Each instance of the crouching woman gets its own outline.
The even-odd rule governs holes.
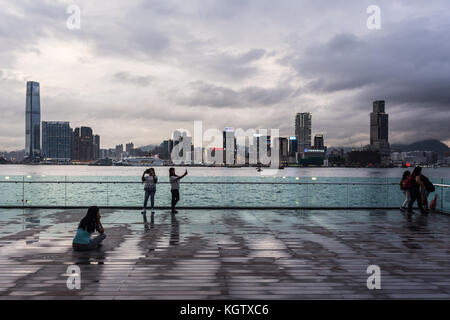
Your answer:
[[[101,246],[101,242],[106,238],[103,227],[100,220],[101,218],[98,206],[91,206],[88,210],[86,216],[80,221],[77,232],[73,240],[73,249],[76,251],[84,251],[91,250],[97,248]],[[96,231],[100,234],[96,237],[91,240],[91,235]]]

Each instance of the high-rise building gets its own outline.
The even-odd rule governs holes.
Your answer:
[[[115,158],[120,159],[122,156],[123,150],[124,152],[123,148],[123,144],[119,144],[121,145],[116,145],[115,148]]]
[[[94,153],[93,136],[92,129],[89,127],[81,127],[80,151],[80,159],[78,160],[85,161],[89,161],[94,160]]]
[[[296,153],[297,153],[298,147],[297,137],[295,136],[290,136],[289,139],[289,156],[295,157]]]
[[[228,165],[236,163],[235,162],[237,150],[237,147],[235,133],[235,129],[232,127],[225,127],[223,133],[223,162]],[[231,151],[230,149],[227,153],[227,147],[231,148]]]
[[[297,113],[295,120],[295,134],[297,138],[298,147],[297,149],[299,153],[303,153],[311,148],[311,135],[312,121],[312,117],[310,113]]]
[[[72,152],[71,159],[74,160],[80,160],[80,128],[76,128],[73,130],[72,141]]]
[[[129,156],[132,155],[132,152],[134,148],[134,146],[133,142],[129,142],[131,143],[126,144],[126,148],[125,150],[128,154]]]
[[[27,81],[26,98],[25,133],[25,148],[26,156],[32,158],[40,156],[41,150],[40,143],[41,139],[40,132],[40,87],[38,82],[30,81],[28,83]]]
[[[317,150],[324,150],[325,148],[324,143],[324,139],[323,134],[316,134],[314,138],[314,149]]]
[[[68,161],[71,159],[72,147],[72,130],[70,127],[69,122],[51,121],[42,121],[42,155],[46,158],[50,158],[61,161]]]
[[[390,155],[390,147],[388,139],[388,115],[385,111],[385,100],[373,101],[373,111],[370,115],[370,144],[373,149],[379,151],[381,156],[386,157]]]
[[[93,156],[94,160],[101,158],[100,145],[100,136],[98,135],[94,135],[93,138]]]
[[[97,146],[94,147],[94,137],[92,133],[92,129],[89,127],[82,127],[80,128],[75,128],[73,132],[72,145],[72,160],[85,161],[90,161],[95,160],[95,155],[96,151],[99,155],[99,150],[97,150]],[[100,142],[100,137],[98,137],[98,145]]]
[[[287,137],[279,137],[274,139],[275,147],[276,148],[278,148],[279,152],[279,159],[280,163],[285,164],[289,163],[288,162],[289,150],[289,141]]]

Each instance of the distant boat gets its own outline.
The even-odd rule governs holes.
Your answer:
[[[119,161],[114,163],[114,165],[119,166],[162,166],[164,165],[164,161],[158,158],[152,157],[126,157]]]

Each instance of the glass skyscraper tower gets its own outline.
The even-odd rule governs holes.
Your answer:
[[[38,82],[29,81],[27,82],[26,99],[25,139],[25,150],[26,156],[31,157],[35,157],[40,156],[40,139],[41,141],[40,132],[40,88]]]
[[[311,140],[312,118],[310,113],[297,113],[295,120],[295,133],[297,140],[298,145],[297,150],[300,153],[304,153],[307,149],[311,149]]]

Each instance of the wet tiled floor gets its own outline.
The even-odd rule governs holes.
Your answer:
[[[166,211],[157,211],[155,215],[147,214],[146,222],[138,211],[102,210],[102,219],[107,235],[104,246],[91,252],[73,252],[71,246],[73,236],[84,211],[72,210],[0,209],[0,299],[293,299],[407,299],[411,298],[450,299],[450,219],[448,215],[434,214],[423,216],[417,213],[411,216],[395,210],[304,211],[284,210],[180,210],[175,219]],[[381,271],[381,290],[367,289],[368,265],[378,265]],[[67,285],[68,274],[67,268],[76,264],[81,270],[81,289],[68,290]]]

